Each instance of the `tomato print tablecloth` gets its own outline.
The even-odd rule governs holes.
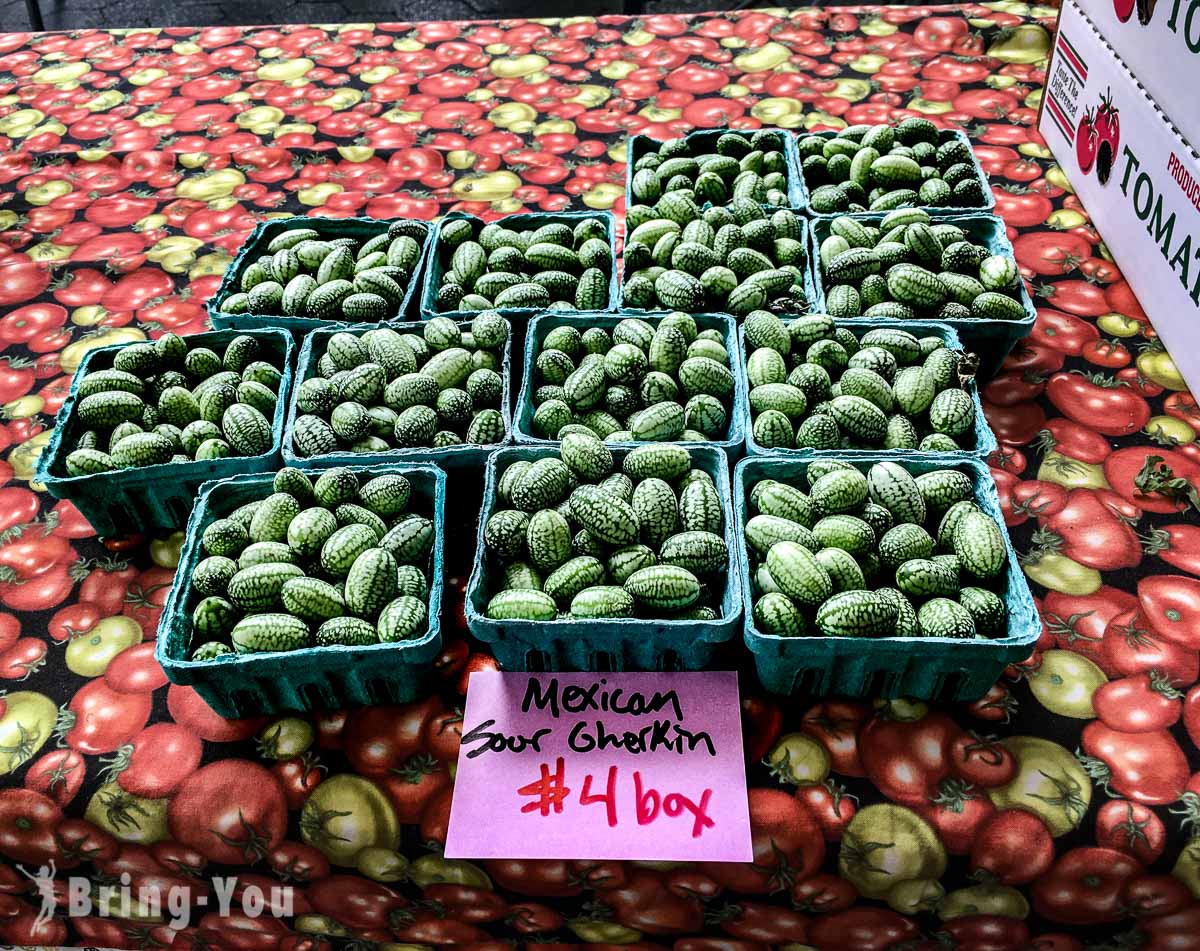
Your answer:
[[[1190,948],[1200,943],[1200,772],[1200,523],[1200,410],[1034,127],[1055,10],[1007,2],[983,5],[530,21],[143,30],[0,36],[0,684],[0,940],[15,943],[288,951],[334,947],[619,943],[692,951],[808,945],[829,951],[948,949]],[[668,135],[716,126],[826,128],[919,114],[965,129],[974,141],[1040,311],[1033,334],[982,392],[1002,449],[990,460],[1010,527],[1046,620],[1038,650],[975,704],[946,706],[763,696],[740,649],[725,656],[741,668],[755,862],[746,866],[563,861],[456,862],[442,858],[465,673],[494,663],[464,638],[460,587],[471,553],[452,549],[439,693],[405,707],[223,722],[190,689],[168,685],[152,654],[180,538],[98,540],[76,511],[28,482],[73,372],[90,347],[204,328],[204,304],[246,233],[266,213],[434,217],[455,208],[487,215],[581,207],[621,211],[626,134]],[[120,884],[125,873],[134,888],[176,889],[197,902],[182,929],[147,914],[69,916],[69,875]],[[246,915],[237,895],[292,885],[291,916]],[[57,912],[40,920],[33,873],[54,863]],[[213,880],[236,876],[235,914],[218,914]],[[477,483],[455,484],[463,532],[468,539]]]

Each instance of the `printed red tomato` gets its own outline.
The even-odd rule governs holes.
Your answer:
[[[174,578],[174,570],[165,568],[153,567],[144,571],[128,585],[123,613],[139,623],[147,639],[153,639],[156,635],[164,604]]]
[[[741,902],[737,907],[737,915],[723,920],[720,925],[726,933],[738,939],[776,945],[788,942],[803,943],[808,935],[809,922],[805,916],[786,908],[759,903]]]
[[[1200,463],[1179,451],[1160,447],[1137,446],[1120,449],[1107,455],[1103,461],[1105,477],[1116,492],[1145,512],[1168,514],[1184,511],[1190,506],[1196,507],[1195,498],[1200,489]]]
[[[1009,750],[992,737],[981,736],[973,731],[962,734],[953,741],[950,747],[949,757],[954,774],[971,784],[984,787],[1004,785],[1011,781],[1017,771],[1017,763]]]
[[[1194,904],[1194,899],[1186,884],[1173,875],[1163,874],[1147,874],[1137,876],[1127,882],[1122,893],[1122,903],[1134,916],[1152,918],[1176,913]]]
[[[981,826],[969,850],[972,871],[985,871],[994,878],[998,884],[1010,886],[1024,884],[1035,880],[1049,869],[1054,859],[1054,843],[1049,830],[1039,817],[1019,808],[999,810]]]
[[[947,852],[957,855],[966,855],[978,837],[980,828],[996,814],[996,808],[983,790],[956,778],[949,778],[940,783],[936,794],[929,802],[915,808],[918,814],[933,827]]]
[[[838,875],[830,873],[819,873],[792,886],[791,893],[792,902],[797,909],[803,912],[818,914],[826,914],[847,909],[852,906],[858,896],[857,890],[850,882]]]
[[[171,684],[168,689],[167,698],[168,713],[175,722],[185,727],[203,740],[221,743],[233,742],[246,739],[255,734],[266,721],[266,717],[255,717],[233,720],[222,718],[211,709],[190,686]]]
[[[450,787],[452,780],[444,764],[428,754],[415,754],[388,775],[380,779],[380,784],[396,812],[399,821],[403,824],[415,824],[419,821],[430,801],[441,791]]]
[[[0,601],[14,610],[32,612],[43,611],[61,604],[71,592],[75,583],[68,564],[57,564],[25,580],[17,582],[0,582]]]
[[[1155,672],[1175,684],[1192,684],[1200,673],[1200,656],[1195,649],[1190,649],[1163,637],[1152,629],[1140,612],[1135,599],[1131,608],[1114,616],[1106,627],[1097,662],[1109,676],[1137,674]]]
[[[230,759],[212,763],[190,774],[179,787],[170,804],[168,818],[171,834],[177,841],[190,846],[212,861],[230,864],[242,864],[264,854],[284,837],[287,825],[287,804],[278,781],[266,768],[248,761]]]
[[[150,693],[166,685],[168,681],[164,672],[155,657],[155,646],[153,642],[146,641],[128,648],[117,655],[108,665],[104,672],[106,683],[115,690],[128,693]]]
[[[1038,914],[1059,924],[1090,925],[1119,920],[1126,913],[1121,903],[1122,892],[1129,881],[1142,872],[1141,862],[1122,852],[1106,848],[1081,847],[1070,850],[1059,858],[1050,871],[1034,882],[1032,889],[1033,905]]]
[[[58,849],[54,833],[64,816],[58,804],[46,796],[31,789],[9,788],[0,790],[0,853],[11,859],[36,866],[45,864],[56,856]]]
[[[859,755],[858,736],[860,727],[871,718],[870,708],[862,702],[845,700],[831,700],[818,703],[805,712],[801,720],[800,730],[822,743],[829,755],[831,767],[834,772],[850,777],[864,777],[866,773]]]
[[[73,800],[82,786],[86,772],[86,764],[83,758],[77,751],[70,749],[52,751],[44,755],[32,764],[26,774],[24,782],[25,787],[47,796],[60,806],[65,806]]]
[[[280,782],[290,809],[294,810],[302,807],[310,794],[322,781],[325,767],[309,752],[302,755],[278,761],[271,766],[272,771]]]
[[[1117,731],[1097,719],[1084,728],[1081,747],[1088,758],[1084,761],[1090,775],[1120,795],[1146,805],[1172,804],[1182,796],[1190,773],[1187,758],[1172,735],[1166,731],[1132,733]]]
[[[315,847],[302,843],[284,840],[267,855],[267,860],[273,871],[283,880],[304,883],[323,878],[330,874],[330,864],[327,858]]]
[[[1068,418],[1097,432],[1108,435],[1129,435],[1143,429],[1150,417],[1150,409],[1145,399],[1131,387],[1121,381],[1101,375],[1090,376],[1074,373],[1058,373],[1050,378],[1046,390],[1047,397]]]
[[[201,740],[187,728],[171,723],[156,723],[141,731],[131,742],[131,749],[127,756],[123,755],[123,761],[116,777],[117,783],[125,791],[147,798],[156,799],[171,795],[199,764],[202,752]]]
[[[1099,332],[1093,323],[1067,313],[1049,308],[1038,308],[1036,320],[1029,339],[1034,343],[1050,347],[1068,355],[1079,356],[1087,346],[1099,339]]]
[[[853,818],[857,807],[857,799],[847,794],[845,787],[832,779],[827,779],[821,783],[801,784],[796,791],[796,795],[807,807],[816,818],[821,827],[826,841],[839,841],[846,827]]]
[[[1120,799],[1106,801],[1096,815],[1096,842],[1100,846],[1125,852],[1146,865],[1153,863],[1163,853],[1167,836],[1163,822],[1154,811],[1142,804]]]
[[[884,951],[916,938],[921,933],[918,924],[912,919],[885,908],[859,906],[818,917],[812,921],[808,940],[823,951]]]
[[[796,798],[781,790],[771,789],[750,789],[748,801],[754,859],[752,863],[702,863],[703,870],[717,882],[728,888],[747,894],[765,894],[783,888],[812,874],[821,865],[825,850],[820,825],[810,811]]]
[[[1179,720],[1182,710],[1182,693],[1176,689],[1157,670],[1104,683],[1093,693],[1092,701],[1099,719],[1113,729],[1131,733],[1140,733],[1165,730]]]
[[[1042,530],[1035,535],[1035,543],[1087,566],[1105,571],[1136,567],[1142,559],[1142,549],[1138,536],[1128,524],[1112,512],[1095,492],[1086,488],[1070,490],[1062,508],[1045,519]]]
[[[409,758],[421,751],[422,735],[428,720],[445,709],[438,697],[431,697],[423,701],[399,706],[379,706],[354,711],[348,718],[343,738],[343,745],[348,759],[357,772],[365,777],[376,778],[387,776],[393,769],[401,769]]]
[[[923,805],[937,795],[938,784],[949,775],[951,768],[950,753],[952,745],[962,733],[961,728],[944,712],[928,712],[916,719],[889,719],[891,715],[907,716],[906,707],[890,704],[865,724],[860,733],[860,750],[867,777],[889,800],[908,805]]]
[[[1138,596],[1143,616],[1153,630],[1163,637],[1191,650],[1200,649],[1200,593],[1200,580],[1180,575],[1152,575],[1143,577],[1138,581]]]
[[[517,894],[533,897],[570,897],[580,894],[583,890],[567,860],[504,859],[485,861],[485,868],[498,885]]]
[[[86,683],[75,695],[67,706],[65,725],[70,724],[63,738],[68,746],[86,755],[109,753],[130,742],[135,735],[145,727],[152,709],[152,697],[148,694],[134,694],[115,691],[101,678]]]
[[[333,918],[347,927],[356,929],[386,927],[391,912],[405,905],[405,900],[385,886],[358,876],[340,875],[335,874],[311,883],[306,893],[315,911]]]

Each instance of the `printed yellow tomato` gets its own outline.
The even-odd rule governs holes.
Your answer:
[[[1045,176],[1048,183],[1057,188],[1061,188],[1070,193],[1074,193],[1074,189],[1061,167],[1056,163],[1047,169]]]
[[[183,235],[172,235],[163,238],[157,242],[147,251],[146,256],[151,261],[158,262],[174,253],[181,251],[193,252],[203,246],[203,242],[198,239]],[[160,225],[143,219],[144,227],[159,227]]]
[[[60,179],[56,179],[27,188],[23,193],[24,200],[32,205],[39,206],[46,205],[55,200],[70,193],[73,189],[69,182]]]
[[[624,193],[623,187],[614,183],[602,182],[582,195],[583,202],[587,207],[597,210],[606,210],[611,208]]]
[[[568,922],[568,928],[582,941],[589,944],[607,945],[605,944],[618,945],[637,943],[642,937],[641,932],[614,922],[586,919],[575,919]]]
[[[25,252],[31,260],[45,262],[56,262],[63,261],[69,258],[77,245],[60,245],[48,240],[27,248]]]
[[[132,618],[121,615],[101,619],[88,632],[72,637],[66,649],[66,662],[68,669],[82,677],[93,678],[103,674],[112,660],[120,653],[143,640],[143,629]]]
[[[946,867],[946,853],[936,833],[930,825],[909,808],[891,804],[876,804],[858,811],[844,832],[838,859],[838,867],[842,876],[855,885],[863,896],[871,898],[885,898],[901,882],[918,879],[940,879]]]
[[[409,880],[419,887],[437,883],[465,885],[473,887],[491,890],[493,886],[491,879],[481,868],[468,861],[455,859],[446,859],[436,854],[426,854],[414,861],[410,867]]]
[[[881,54],[861,54],[848,64],[853,71],[869,75],[873,75],[884,65],[888,62],[888,58]]]
[[[592,108],[596,108],[612,97],[613,90],[608,87],[591,84],[581,84],[576,95],[564,101]]]
[[[1048,552],[1040,555],[1036,561],[1030,561],[1023,564],[1023,570],[1027,577],[1051,590],[1073,595],[1091,595],[1101,587],[1102,579],[1098,571],[1057,553]]]
[[[835,87],[831,94],[832,96],[845,99],[851,102],[857,102],[867,98],[872,92],[871,83],[865,80],[844,78],[835,81]],[[876,69],[862,69],[858,71],[873,73]],[[867,57],[859,57],[854,63],[859,63]],[[858,68],[851,62],[851,68]]]
[[[1047,225],[1056,230],[1066,231],[1086,224],[1088,219],[1080,212],[1074,209],[1064,209],[1056,210],[1050,213],[1046,220]]]
[[[178,567],[182,545],[185,537],[183,531],[173,533],[166,538],[154,539],[149,545],[151,558],[157,566],[174,569]]]
[[[785,783],[795,785],[824,782],[830,768],[830,760],[828,752],[822,744],[804,733],[790,733],[781,737],[767,754],[766,760],[776,778]]]
[[[781,125],[786,121],[794,123],[799,122],[804,110],[804,106],[799,100],[791,97],[769,97],[758,100],[751,108],[751,115],[767,124]]]
[[[284,717],[268,725],[258,736],[258,746],[260,754],[269,759],[281,760],[290,759],[300,755],[309,749],[315,737],[314,729],[308,720],[298,717]]]
[[[735,57],[733,61],[735,68],[744,73],[753,73],[774,70],[788,61],[791,55],[791,49],[775,41],[771,41],[750,52],[741,54]]]
[[[1185,444],[1195,441],[1196,433],[1189,425],[1174,417],[1164,415],[1152,417],[1148,422],[1144,431],[1160,444],[1169,445],[1178,445]]]
[[[114,781],[101,786],[92,797],[85,810],[85,818],[121,841],[141,845],[148,845],[169,838],[167,814],[170,803],[170,798],[151,799],[135,795],[124,790]]]
[[[1196,899],[1200,899],[1200,839],[1193,838],[1183,848],[1172,870],[1171,874],[1186,885]]]
[[[238,187],[245,183],[245,178],[242,172],[235,168],[229,167],[188,177],[174,186],[177,197],[201,201],[206,201],[229,196]],[[248,113],[243,113],[239,118],[239,125],[241,119]]]
[[[47,430],[20,444],[10,451],[7,462],[12,466],[15,478],[25,480],[32,480],[34,476],[40,456],[50,439],[52,432]],[[30,483],[36,488],[39,484]]]
[[[521,184],[520,178],[515,174],[505,169],[478,175],[466,176],[455,181],[450,188],[457,199],[467,201],[494,201],[509,197]]]
[[[259,80],[273,82],[279,82],[301,78],[314,68],[315,64],[311,59],[301,57],[299,58],[268,63],[258,68],[256,75]]]
[[[989,798],[998,809],[1025,809],[1041,818],[1054,838],[1063,835],[1078,826],[1086,813],[1092,798],[1092,786],[1090,778],[1071,752],[1053,741],[1031,736],[1013,736],[1001,741],[1018,762],[1018,773],[1007,785],[988,789]]]
[[[520,56],[496,58],[490,63],[489,70],[496,76],[502,78],[521,78],[544,70],[549,64],[549,60],[541,55],[533,54],[528,54]]]
[[[99,334],[86,336],[69,344],[61,351],[60,363],[65,373],[74,373],[85,355],[93,349],[119,343],[128,343],[145,340],[145,334],[142,330],[131,327],[111,328]]]
[[[1017,64],[1036,64],[1042,62],[1048,55],[1050,48],[1050,35],[1041,25],[1025,23],[1008,30],[997,33],[997,40],[987,49],[987,55],[1006,63]]]
[[[301,204],[311,207],[321,207],[333,195],[344,191],[344,186],[338,183],[330,182],[324,182],[298,190],[297,197]]]
[[[395,850],[399,847],[400,829],[393,807],[383,792],[368,779],[356,775],[342,774],[327,778],[315,788],[306,801],[301,814],[300,825],[302,840],[322,851],[334,865],[353,867],[358,853],[364,848],[376,846]]]
[[[298,915],[293,922],[296,931],[304,934],[319,935],[342,936],[348,934],[345,928],[334,919],[327,916],[314,914]]]
[[[898,26],[888,22],[879,17],[873,17],[860,24],[860,30],[864,35],[876,37],[890,36],[898,32]]]
[[[373,846],[362,849],[356,857],[355,866],[358,872],[376,881],[387,883],[401,881],[408,876],[409,863],[406,857],[395,850]]]
[[[1169,353],[1162,349],[1152,348],[1143,352],[1137,357],[1136,364],[1141,375],[1167,389],[1179,391],[1187,390],[1187,384]]]
[[[1028,902],[1022,893],[1015,888],[994,884],[979,884],[955,890],[946,895],[936,909],[938,916],[944,920],[970,915],[996,915],[1019,919],[1027,918],[1030,910]]]
[[[1108,681],[1108,677],[1096,664],[1079,653],[1066,650],[1048,650],[1042,654],[1040,664],[1028,677],[1032,693],[1046,709],[1058,715],[1078,719],[1094,719],[1096,715],[1092,699],[1096,690]]]
[[[193,260],[190,252],[179,252],[179,256],[175,258],[169,258],[163,262],[163,268],[169,272],[180,273],[186,270],[192,280],[205,276],[222,276],[232,260],[224,251],[216,251],[198,257]]]
[[[0,409],[5,419],[24,419],[35,416],[41,412],[46,402],[42,397],[33,394],[29,394],[4,404]]]
[[[638,68],[636,64],[630,61],[616,60],[603,65],[599,72],[605,78],[610,79],[615,81],[624,79]]]
[[[0,775],[7,775],[35,756],[40,749],[53,734],[57,715],[57,708],[54,702],[42,694],[30,691],[18,691],[5,695],[3,711],[0,715]]]
[[[446,161],[448,166],[455,170],[465,170],[471,168],[479,158],[475,153],[465,150],[451,150],[446,155]]]
[[[1083,462],[1052,450],[1046,454],[1038,470],[1037,480],[1052,482],[1068,488],[1111,488],[1104,474],[1102,465]]]
[[[1100,330],[1107,335],[1119,337],[1130,337],[1138,335],[1142,332],[1144,325],[1137,320],[1118,313],[1113,312],[1102,315],[1097,319],[1097,324]]]
[[[929,100],[922,97],[915,97],[909,102],[907,107],[921,113],[928,115],[939,115],[951,112],[954,108],[951,102]]]
[[[934,910],[946,892],[944,888],[936,879],[913,879],[897,884],[887,895],[887,903],[893,910],[905,915],[913,915]]]
[[[86,60],[76,61],[77,62],[62,63],[40,69],[30,77],[30,81],[37,84],[59,84],[72,82],[78,80],[92,68]]]

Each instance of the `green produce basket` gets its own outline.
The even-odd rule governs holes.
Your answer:
[[[856,457],[888,452],[910,458],[916,455],[935,459],[944,457],[952,459],[963,454],[985,458],[998,448],[998,443],[986,419],[977,386],[972,382],[967,388],[973,400],[975,411],[974,446],[959,452],[920,452],[916,450],[886,450],[878,449],[860,450],[838,449],[829,450],[782,448],[765,448],[756,442],[753,431],[753,415],[749,400],[750,389],[747,368],[748,353],[743,325],[738,331],[738,369],[741,379],[741,386],[746,396],[742,404],[744,415],[742,428],[746,435],[747,449],[750,455],[771,455],[779,457],[797,457],[802,456],[845,458],[852,461]],[[949,349],[962,350],[962,345],[956,331],[943,322],[931,321],[851,321],[838,321],[839,326],[847,328],[859,338],[872,329],[883,328],[901,329],[916,336],[936,336],[943,340]]]
[[[319,327],[345,323],[349,326],[361,326],[365,323],[295,316],[259,315],[247,313],[229,314],[220,309],[224,301],[239,290],[242,275],[246,268],[262,254],[270,241],[284,231],[299,228],[311,228],[330,238],[351,238],[365,240],[386,232],[392,221],[362,217],[338,218],[297,216],[260,222],[248,237],[227,269],[217,292],[208,302],[207,307],[210,323],[217,328],[253,329],[268,328],[284,328],[299,336]],[[421,256],[416,264],[397,315],[388,322],[402,321],[414,318],[419,288],[434,228],[431,223],[420,221],[426,230]]]
[[[593,326],[609,330],[633,314],[561,314],[557,312],[547,312],[531,321],[526,333],[523,380],[517,408],[514,439],[517,445],[544,446],[557,446],[559,441],[544,439],[535,435],[532,424],[534,411],[533,394],[537,373],[535,364],[542,343],[551,330],[560,326],[576,326],[582,331]],[[730,408],[728,433],[725,438],[701,443],[679,443],[688,446],[703,445],[722,449],[733,461],[740,457],[747,437],[746,421],[749,417],[749,408],[746,400],[745,375],[732,365],[737,358],[734,318],[720,314],[698,314],[694,316],[699,330],[716,329],[721,333],[731,362],[735,388]],[[639,443],[630,442],[614,444],[631,447]]]
[[[965,144],[970,150],[973,166],[984,197],[983,204],[966,207],[952,206],[918,206],[933,216],[958,215],[982,212],[991,213],[995,206],[995,197],[988,178],[981,165],[968,137],[959,129],[941,129],[939,144],[957,140]],[[858,219],[881,213],[877,212],[848,212],[826,213],[817,212],[806,205],[809,215],[814,219],[830,219],[849,214]],[[812,187],[804,180],[802,162],[797,151],[797,165],[800,170],[800,177],[806,202],[810,193],[816,186]],[[797,138],[814,135],[831,140],[839,135],[836,131],[796,133]]]
[[[500,476],[509,465],[522,459],[531,461],[558,455],[558,450],[548,447],[512,447],[494,452],[488,462],[476,544],[475,562],[466,593],[465,614],[471,634],[488,644],[505,670],[552,671],[699,670],[709,661],[717,646],[733,637],[742,614],[742,596],[736,578],[728,573],[718,621],[621,619],[603,620],[569,620],[546,622],[519,620],[495,621],[485,615],[497,570],[484,542],[484,528],[497,503],[497,488]],[[697,444],[685,444],[695,466],[711,474],[723,505],[724,535],[731,558],[735,549],[733,511],[730,502],[728,460],[722,451]],[[631,450],[617,447],[612,452],[617,463]]]
[[[977,354],[981,359],[979,379],[990,379],[998,370],[1003,361],[1021,339],[1029,335],[1035,323],[1037,312],[1023,279],[1018,279],[1017,296],[1026,315],[1020,320],[973,318],[954,319],[942,321],[957,332],[965,348]],[[986,214],[962,214],[937,218],[935,223],[947,223],[959,226],[987,247],[991,253],[1015,258],[1013,246],[1007,237],[1004,221],[997,216]],[[810,264],[817,295],[814,310],[824,312],[826,308],[826,284],[820,270],[819,251],[821,244],[830,234],[831,216],[811,221]],[[880,317],[851,319],[853,325],[876,326],[896,325],[896,318]],[[864,222],[878,225],[885,215],[881,213],[853,216]],[[899,325],[904,328],[910,321],[900,321]]]
[[[300,383],[317,375],[316,364],[326,349],[329,338],[340,331],[359,335],[366,332],[370,327],[355,328],[349,324],[322,328],[311,332],[305,337],[298,359],[296,381],[289,400],[282,447],[282,457],[286,465],[304,469],[367,465],[400,461],[413,464],[435,464],[447,470],[483,466],[491,452],[508,444],[512,439],[511,388],[512,367],[511,363],[512,327],[503,349],[501,373],[503,383],[500,412],[504,420],[507,435],[502,442],[484,445],[458,445],[441,448],[397,448],[375,453],[358,453],[343,451],[312,457],[297,456],[293,451],[292,435],[297,417],[301,414],[296,403]],[[422,324],[412,323],[407,328],[396,326],[397,332],[417,331]],[[458,322],[460,329],[469,330],[471,321]]]
[[[243,504],[271,493],[273,472],[205,483],[188,526],[178,569],[164,608],[157,633],[156,658],[171,682],[192,686],[217,713],[229,719],[285,711],[342,709],[348,706],[407,702],[421,695],[431,662],[441,649],[440,610],[443,584],[445,475],[434,467],[396,464],[355,468],[364,475],[401,474],[412,484],[412,499],[434,520],[435,536],[432,552],[427,632],[417,640],[357,646],[340,645],[246,654],[228,653],[207,661],[191,661],[191,575],[202,558],[201,537],[205,527]]]
[[[244,333],[260,341],[275,356],[282,374],[272,423],[272,451],[261,455],[164,464],[77,476],[67,475],[64,462],[83,429],[74,414],[80,382],[92,370],[111,369],[116,353],[130,344],[109,345],[87,352],[76,371],[69,393],[58,413],[51,439],[39,458],[35,481],[44,484],[52,497],[71,500],[101,536],[120,536],[135,532],[174,531],[186,524],[202,483],[237,475],[271,471],[278,467],[287,404],[294,372],[295,344],[290,334],[276,328],[247,331],[221,330],[187,336],[188,346],[209,346],[220,352],[233,338]]]
[[[805,246],[808,259],[804,268],[804,295],[809,304],[807,308],[794,314],[783,314],[784,318],[818,310],[818,300],[823,306],[823,296],[820,292],[814,276],[814,248],[812,222],[801,216],[799,222],[801,229],[801,241]],[[622,273],[620,305],[617,309],[622,316],[660,316],[673,312],[671,308],[663,307],[652,309],[641,308],[626,305],[623,298],[624,286]],[[733,319],[737,321],[742,319],[734,315]],[[798,209],[786,209],[795,211]]]
[[[734,478],[735,506],[740,521],[737,536],[738,567],[746,608],[744,630],[745,643],[753,655],[760,680],[766,688],[777,694],[840,695],[867,697],[906,697],[947,701],[971,701],[983,696],[1010,663],[1027,659],[1042,631],[1040,616],[1008,535],[1004,530],[1008,562],[1004,598],[1008,612],[1008,635],[997,639],[961,640],[912,637],[859,638],[810,636],[792,638],[761,633],[756,627],[752,615],[753,597],[750,563],[744,532],[750,489],[765,478],[800,484],[809,459],[778,459],[751,456],[737,465]],[[963,457],[934,459],[881,452],[845,458],[863,472],[876,462],[896,461],[915,475],[939,468],[966,472],[976,484],[975,500],[1003,529],[1003,518],[995,485],[986,465],[977,458]]]
[[[788,205],[791,209],[804,211],[807,207],[807,196],[802,177],[795,137],[791,131],[780,128],[766,131],[776,131],[782,139],[786,170]],[[627,169],[625,194],[627,198],[633,194],[632,181],[635,165],[638,159],[657,148],[661,141],[645,135],[636,135],[629,138],[627,148]],[[683,136],[687,141],[699,143],[702,147],[712,143],[713,149],[719,137],[728,133],[739,134],[748,138],[762,129],[740,130],[721,129],[695,131]],[[705,203],[704,207],[710,207],[712,203]],[[782,206],[766,206],[776,208]]]
[[[583,219],[594,218],[603,222],[612,257],[612,267],[609,279],[608,304],[602,312],[616,311],[619,297],[618,266],[615,219],[609,211],[565,211],[561,212],[543,212],[509,215],[495,221],[502,221],[505,227],[518,231],[535,230],[543,225],[559,222],[573,227]],[[441,316],[457,320],[470,320],[476,312],[469,310],[437,311],[436,299],[446,267],[441,258],[441,233],[445,225],[452,221],[463,219],[477,222],[481,225],[492,222],[461,212],[450,212],[439,220],[435,226],[426,256],[422,296],[420,300],[420,319],[426,320]],[[539,307],[491,308],[511,320],[515,326],[524,320],[547,309]]]

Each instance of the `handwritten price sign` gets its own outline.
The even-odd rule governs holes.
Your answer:
[[[736,672],[677,673],[540,674],[483,672],[471,675],[445,855],[456,858],[569,858],[752,861]]]

